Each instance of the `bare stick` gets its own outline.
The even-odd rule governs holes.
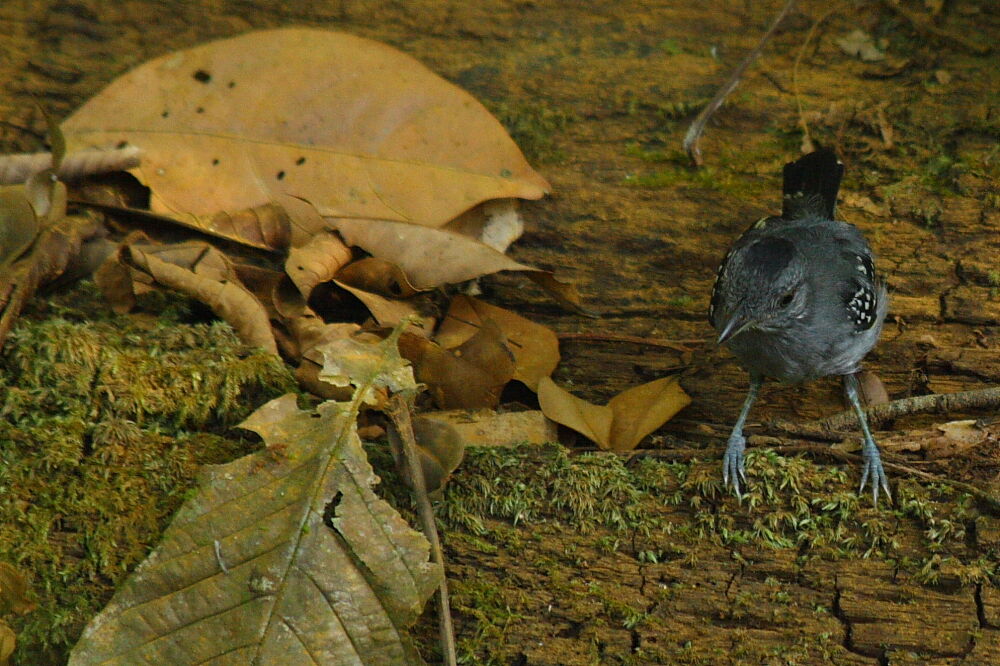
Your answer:
[[[702,344],[704,339],[668,340],[616,334],[592,333],[557,333],[557,339],[571,341],[592,341],[621,342],[656,347],[661,347],[683,352],[691,351],[687,344]]]
[[[444,562],[434,514],[427,493],[422,469],[416,450],[416,445],[411,422],[412,394],[396,393],[389,400],[387,413],[399,434],[400,447],[417,503],[418,510],[424,533],[431,545],[431,560],[440,564],[444,574]],[[457,666],[457,655],[451,614],[446,575],[442,575],[442,579],[439,588],[439,629],[445,665],[450,666]]]
[[[977,55],[988,55],[992,48],[989,44],[979,43],[965,38],[962,34],[938,27],[929,20],[906,8],[897,0],[883,0],[882,4],[895,12],[909,21],[916,31],[942,41],[947,42],[962,49]]]
[[[686,134],[683,143],[683,147],[695,166],[701,167],[703,163],[700,149],[698,144],[707,122],[739,84],[747,68],[759,57],[765,46],[779,25],[795,4],[795,0],[788,0],[757,45],[743,60],[735,69],[729,79],[719,89],[714,97],[693,121]]]
[[[97,174],[130,169],[140,165],[141,150],[133,145],[120,148],[105,150],[90,149],[78,151],[65,156],[57,174],[60,180],[70,181]],[[52,154],[46,152],[40,153],[7,155],[0,157],[0,185],[11,185],[25,182],[32,175],[52,166]]]
[[[808,46],[813,38],[819,26],[835,13],[841,10],[842,5],[838,4],[831,8],[825,13],[814,21],[808,32],[804,41],[797,54],[793,65],[792,76],[792,89],[798,115],[798,121],[803,133],[802,152],[811,152],[814,148],[807,123],[804,116],[798,81],[799,66]]]
[[[973,409],[994,408],[1000,406],[1000,387],[989,388],[946,394],[934,394],[907,398],[873,406],[865,410],[870,423],[874,425],[902,416],[920,413],[932,413],[945,414]],[[812,428],[827,430],[839,430],[852,429],[858,422],[853,410],[847,410],[833,416],[811,422],[807,425]]]

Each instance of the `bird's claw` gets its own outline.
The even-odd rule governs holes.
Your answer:
[[[892,498],[887,479],[878,450],[873,447],[873,451],[864,451],[863,456],[861,481],[858,489],[859,494],[863,492],[867,483],[871,481],[873,502],[877,507],[880,487],[883,491],[891,504]]]
[[[733,433],[729,439],[726,451],[723,458],[723,476],[724,486],[732,485],[734,491],[737,497],[741,498],[740,481],[746,484],[745,461],[744,453],[746,445],[746,438],[739,434]]]

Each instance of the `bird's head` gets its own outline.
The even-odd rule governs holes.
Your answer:
[[[747,245],[735,248],[724,262],[713,292],[710,316],[713,325],[719,333],[718,343],[723,344],[747,330],[778,331],[788,327],[804,317],[809,296],[809,289],[805,279],[807,268],[805,259],[792,242],[781,237],[765,237]]]

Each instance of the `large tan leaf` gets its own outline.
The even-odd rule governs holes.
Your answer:
[[[469,94],[434,74],[413,58],[386,45],[349,34],[305,28],[288,28],[250,33],[172,53],[149,62],[117,79],[62,124],[69,150],[128,143],[142,149],[142,165],[131,171],[152,190],[151,210],[212,233],[264,247],[269,243],[251,228],[238,229],[216,214],[230,215],[274,203],[291,210],[295,200],[310,202],[322,216],[387,219],[438,227],[482,201],[504,197],[538,198],[548,190],[548,183],[531,168],[498,121]],[[292,241],[313,234],[317,229],[292,229]]]
[[[625,452],[634,449],[644,437],[674,416],[679,411],[690,403],[690,398],[680,386],[676,376],[670,376],[628,389],[616,396],[605,406],[591,404],[571,394],[554,383],[548,376],[540,379],[537,391],[541,409],[547,417],[584,435],[596,443],[600,448],[618,452]]]
[[[394,335],[379,345],[349,344],[342,347],[340,371],[351,372],[350,382],[358,388],[352,403],[325,402],[315,412],[298,410],[294,394],[278,398],[258,410],[242,426],[260,433],[269,449],[220,466],[212,466],[202,476],[197,493],[184,504],[152,554],[121,587],[107,607],[89,625],[71,655],[70,664],[168,664],[178,666],[193,664],[422,664],[405,633],[442,577],[441,568],[429,562],[429,545],[423,536],[409,528],[400,516],[370,489],[376,480],[354,429],[361,398],[374,386],[413,386],[412,375],[405,381]],[[332,530],[323,517],[332,514]]]

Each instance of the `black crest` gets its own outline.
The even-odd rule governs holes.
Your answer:
[[[770,280],[775,278],[789,265],[796,252],[794,244],[785,238],[777,237],[766,237],[748,246],[745,252],[744,264],[749,267],[764,280]]]

